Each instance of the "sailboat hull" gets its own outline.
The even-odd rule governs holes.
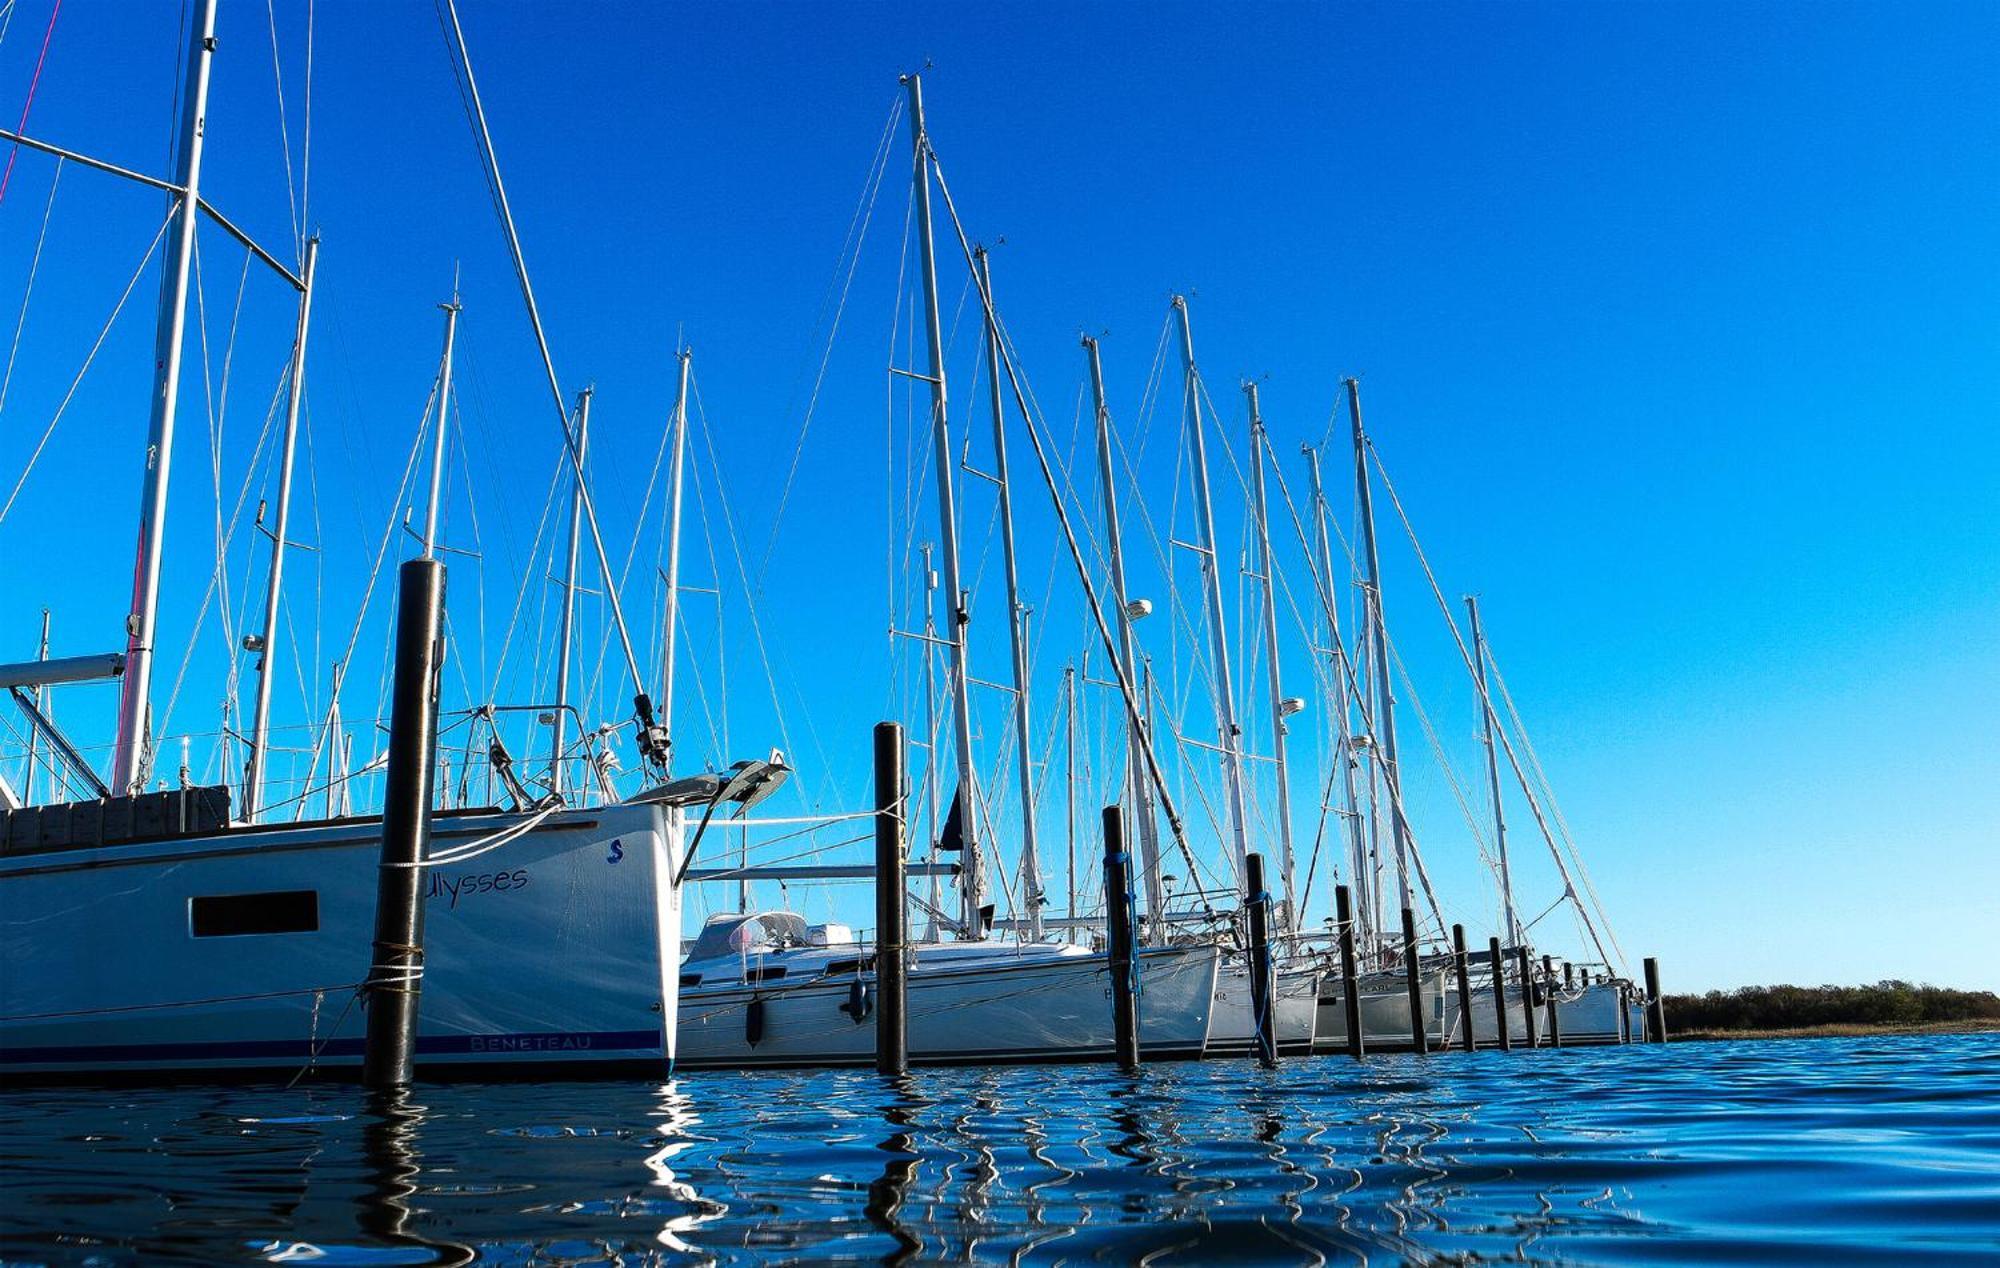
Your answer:
[[[1105,1060],[1115,1056],[1107,961],[1102,955],[1056,957],[996,957],[934,967],[919,964],[907,981],[907,1038],[910,1060],[925,1064],[951,1064]],[[776,986],[733,986],[683,992],[678,1064],[689,1069],[856,1065],[873,1061],[877,1040],[872,1009],[856,1019],[852,1006],[856,981],[873,990],[873,971]],[[1220,954],[1218,947],[1149,949],[1141,952],[1141,1055],[1148,1059],[1195,1058],[1203,1054]]]
[[[1254,1053],[1256,1038],[1251,992],[1251,977],[1245,960],[1239,956],[1225,956],[1218,976],[1206,1052],[1206,1056],[1242,1056]],[[1282,970],[1276,973],[1274,1032],[1280,1054],[1303,1055],[1312,1051],[1318,1019],[1318,1003],[1321,975],[1316,968]]]
[[[1410,1051],[1415,1047],[1407,980],[1401,971],[1363,974],[1359,981],[1362,1032],[1366,1048],[1372,1052]],[[1347,1042],[1343,979],[1334,974],[1323,979],[1319,996],[1314,1051],[1345,1051]],[[1446,974],[1441,971],[1424,971],[1419,978],[1420,1003],[1428,1047],[1434,1050],[1442,1046],[1449,1031],[1446,1004]]]
[[[366,1010],[357,990],[371,960],[380,821],[348,820],[89,849],[0,856],[0,1078],[173,1079],[291,1075],[307,1066],[336,1073],[359,1068]],[[510,842],[458,864],[427,869],[426,950],[416,1057],[419,1076],[626,1069],[666,1074],[673,1060],[680,902],[673,878],[680,845],[678,814],[654,805],[560,811]],[[526,817],[482,812],[436,817],[432,854],[482,842]]]

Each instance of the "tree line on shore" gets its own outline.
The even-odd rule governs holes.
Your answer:
[[[1664,996],[1665,1009],[1673,1030],[1765,1030],[1837,1025],[1909,1025],[2000,1019],[2000,996],[1991,991],[1967,991],[1891,979],[1870,985],[1809,987],[1789,985],[1746,987],[1735,990]]]

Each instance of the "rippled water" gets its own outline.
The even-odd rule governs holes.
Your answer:
[[[0,1092],[0,1264],[311,1262],[334,1264],[955,1261],[1191,1264],[1440,1261],[1689,1262],[2000,1261],[2000,1035],[1680,1045],[1536,1053],[1300,1059],[1268,1073],[1245,1061],[1163,1065],[1129,1078],[1103,1067],[920,1071],[898,1084],[862,1072],[691,1076],[670,1084],[424,1085],[399,1108],[335,1087]]]

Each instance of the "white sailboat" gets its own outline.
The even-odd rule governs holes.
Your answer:
[[[46,745],[36,756],[95,789],[95,798],[31,805],[0,780],[0,1079],[231,1077],[358,1065],[382,829],[380,816],[349,816],[331,791],[324,821],[272,823],[261,795],[286,522],[317,243],[305,244],[296,274],[212,210],[199,191],[217,0],[199,0],[192,15],[176,165],[171,181],[141,176],[28,137],[8,140],[169,192],[175,201],[157,324],[157,362],[126,649],[121,653],[0,665],[0,677]],[[429,923],[417,1052],[422,1073],[632,1067],[663,1075],[673,1065],[678,978],[680,810],[662,802],[589,806],[521,796],[511,809],[460,809],[435,816],[423,894]],[[299,291],[270,578],[259,687],[241,806],[233,811],[229,786],[153,790],[150,686],[193,239],[205,214]],[[47,687],[96,680],[120,682],[117,743],[108,778],[100,778],[34,703]],[[438,484],[435,477],[424,554],[432,552]],[[449,335],[439,394],[449,393]]]
[[[874,1060],[874,949],[841,925],[809,925],[794,912],[719,915],[711,918],[681,964],[680,1064],[688,1068],[863,1064]],[[906,1020],[910,1059],[924,1064],[1100,1060],[1114,1056],[1108,960],[1103,954],[1072,944],[992,940],[914,944],[907,977]],[[1140,1051],[1147,1060],[1204,1056],[1220,949],[1210,946],[1140,949]]]

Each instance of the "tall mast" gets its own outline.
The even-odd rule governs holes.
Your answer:
[[[1496,847],[1503,911],[1503,926],[1510,946],[1521,946],[1521,934],[1511,881],[1502,792],[1494,737],[1496,721],[1487,684],[1487,659],[1476,595],[1466,595],[1465,600],[1468,609],[1477,687],[1481,703],[1483,734],[1494,819]]]
[[[920,547],[923,560],[925,597],[924,636],[924,677],[927,819],[933,850],[942,833],[937,720],[935,607],[936,603],[937,575],[932,560],[934,545],[927,542]],[[933,913],[930,925],[932,942],[937,940],[937,919],[935,914],[940,908],[940,888],[938,874],[933,870],[929,877],[929,906]]]
[[[186,304],[199,206],[199,189],[217,0],[197,0],[192,22],[174,183],[178,201],[163,263],[162,297],[156,324],[156,364],[132,589],[133,608],[127,618],[128,643],[121,692],[111,785],[114,794],[140,792],[147,777],[151,684],[167,498],[183,348]]]
[[[261,804],[267,752],[272,683],[274,675],[284,557],[287,544],[297,434],[302,400],[304,368],[319,240],[315,235],[305,245],[295,339],[291,359],[285,422],[282,435],[275,520],[271,530],[271,548],[264,619],[258,651],[257,680],[243,793],[243,820],[253,823]]]
[[[1301,446],[1308,468],[1316,540],[1317,568],[1322,580],[1334,690],[1336,739],[1335,760],[1340,761],[1343,778],[1343,813],[1349,836],[1350,874],[1358,901],[1355,911],[1357,944],[1368,947],[1374,922],[1370,890],[1366,882],[1368,854],[1355,773],[1357,767],[1350,718],[1352,672],[1341,633],[1328,530],[1329,513],[1321,478],[1318,452],[1309,445]]]
[[[40,729],[31,725],[28,729],[27,752],[27,767],[22,790],[22,805],[34,806],[38,767],[40,762]],[[50,609],[44,608],[41,615],[41,625],[37,659],[44,661],[48,660],[50,621]],[[45,718],[49,716],[47,685],[39,684],[34,687],[33,699],[37,709]]]
[[[1040,868],[1033,783],[1028,653],[1025,626],[1026,609],[1020,598],[1000,378],[999,334],[995,325],[989,254],[982,245],[974,249],[982,287],[988,299],[984,309],[992,433],[998,497],[1012,668],[1013,707],[1021,820],[1021,886],[1027,931],[1031,941],[1039,941],[1043,931],[1043,888]]]
[[[1284,901],[1279,928],[1297,927],[1294,870],[1294,848],[1288,786],[1286,701],[1282,693],[1275,591],[1275,566],[1269,533],[1264,464],[1266,437],[1259,404],[1258,389],[1255,383],[1244,383],[1250,419],[1250,453],[1252,508],[1257,546],[1257,570],[1261,577],[1262,617],[1273,740],[1273,750]]]
[[[1397,864],[1400,907],[1413,908],[1407,834],[1400,788],[1390,663],[1380,584],[1379,560],[1367,464],[1367,442],[1362,422],[1357,379],[1345,379],[1354,447],[1359,524],[1365,555],[1367,592],[1376,682],[1375,738],[1380,749],[1381,771],[1389,794],[1392,837]]]
[[[424,559],[433,558],[436,550],[437,527],[442,501],[444,464],[454,366],[455,327],[461,306],[455,285],[452,301],[440,306],[446,317],[436,396],[437,408],[437,428],[433,441],[429,490],[422,541]]]
[[[1240,729],[1237,723],[1207,465],[1198,377],[1193,353],[1188,307],[1184,297],[1176,295],[1172,304],[1178,315],[1183,358],[1185,410],[1197,502],[1197,524],[1215,665],[1215,707],[1237,881],[1242,884],[1246,874],[1247,816],[1240,755]]]
[[[1127,589],[1110,429],[1099,346],[1095,338],[1085,336],[1082,341],[1090,368],[1095,414],[1096,441],[1110,577],[1117,614],[1118,653],[1126,678],[1136,685],[1139,676],[1135,650],[1134,613]],[[1150,945],[1164,945],[1166,933],[1164,884],[1161,870],[1157,818],[1143,749],[1148,740],[1128,712],[1125,721],[1127,748],[1127,785],[1138,822],[1143,884],[1150,918],[1144,933]],[[1151,703],[1141,694],[1137,711],[1141,725]]]
[[[945,638],[949,646],[953,726],[959,781],[955,796],[962,843],[962,935],[974,939],[984,935],[984,876],[978,841],[977,799],[969,707],[966,627],[969,620],[968,598],[961,586],[959,550],[953,476],[954,450],[949,435],[945,370],[932,229],[929,172],[929,145],[924,121],[920,75],[904,76],[910,99],[915,197],[927,343],[938,504],[941,529],[940,548],[943,584],[951,618]]]
[[[1073,933],[1077,917],[1076,852],[1076,743],[1077,721],[1076,713],[1077,697],[1076,670],[1074,666],[1064,666],[1065,700],[1065,806],[1067,851],[1066,884],[1067,897],[1066,912]]]
[[[559,796],[563,795],[565,788],[564,754],[566,742],[569,679],[572,655],[576,577],[579,556],[582,508],[582,461],[587,451],[589,411],[593,389],[587,387],[579,393],[576,407],[575,444],[578,461],[572,469],[572,492],[566,563],[563,581],[563,606],[559,640],[559,654],[550,769],[551,792]]]
[[[661,698],[659,717],[669,736],[673,735],[673,713],[675,682],[683,493],[687,431],[687,407],[692,355],[690,347],[679,352],[679,383],[671,427],[668,508],[668,538]],[[663,774],[668,769],[671,753],[670,748],[662,760]],[[747,895],[746,880],[742,887]]]

